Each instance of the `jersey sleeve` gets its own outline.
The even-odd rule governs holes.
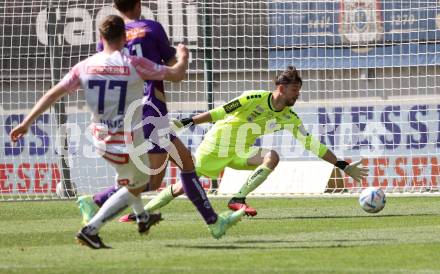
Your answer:
[[[134,56],[129,56],[129,59],[139,75],[143,80],[164,80],[165,76],[168,71],[168,67],[154,63],[148,59],[142,57]]]
[[[72,93],[80,88],[80,69],[83,64],[83,62],[79,62],[81,63],[76,64],[63,78],[58,84],[58,85],[63,87],[68,93]]]
[[[305,149],[310,151],[320,158],[322,158],[326,153],[328,149],[325,145],[321,143],[315,138],[310,134],[306,130],[301,120],[295,112],[291,111],[294,117],[290,119],[288,123],[284,125],[284,128],[290,131],[297,140],[301,142]]]
[[[166,63],[174,57],[175,57],[176,53],[176,49],[170,45],[170,42],[168,37],[163,27],[160,23],[157,22],[156,27],[156,39],[161,58],[164,62],[165,63]]]
[[[243,108],[246,108],[250,102],[249,98],[251,98],[246,94],[244,94],[240,96],[223,105],[213,109],[209,111],[213,123],[219,120],[222,120],[227,114],[232,113]]]

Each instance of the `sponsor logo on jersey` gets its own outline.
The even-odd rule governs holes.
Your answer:
[[[238,99],[236,100],[235,100],[227,104],[223,107],[226,113],[230,113],[239,108],[240,106],[241,108],[241,104]]]
[[[281,130],[281,125],[277,123],[277,119],[271,119],[266,122],[265,134],[266,134],[274,132]]]
[[[127,30],[126,31],[126,37],[127,41],[129,41],[138,38],[142,38],[146,36],[146,29],[143,27],[139,27],[141,28],[135,28]]]
[[[87,74],[91,74],[110,75],[130,75],[130,71],[129,67],[125,66],[88,66],[87,69]]]
[[[247,121],[251,122],[256,118],[263,113],[264,113],[264,108],[259,105],[257,105],[250,115],[247,117]]]

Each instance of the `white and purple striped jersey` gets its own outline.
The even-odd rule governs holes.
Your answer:
[[[60,84],[70,93],[77,90],[81,87],[85,90],[86,103],[92,114],[91,121],[91,129],[95,145],[107,152],[115,154],[127,154],[125,142],[130,141],[134,141],[133,126],[137,125],[141,122],[142,114],[141,116],[142,108],[137,108],[134,117],[132,117],[132,125],[124,127],[124,119],[128,106],[138,99],[142,99],[143,95],[144,80],[163,80],[166,74],[168,67],[156,64],[145,58],[134,56],[130,56],[118,51],[108,54],[102,52],[98,53],[75,65],[65,77],[61,80]],[[132,129],[128,132],[124,128]],[[143,134],[139,137],[143,140]]]

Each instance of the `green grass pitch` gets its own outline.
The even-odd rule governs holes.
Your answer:
[[[0,273],[7,273],[440,273],[440,197],[390,197],[384,210],[378,214],[367,214],[360,209],[356,198],[282,198],[266,199],[249,197],[247,201],[259,210],[255,218],[246,218],[231,230],[220,240],[212,239],[201,219],[188,200],[182,199],[174,201],[162,211],[165,220],[159,225],[152,228],[148,236],[138,236],[135,225],[110,222],[102,230],[101,235],[105,243],[114,247],[109,250],[92,250],[74,243],[74,234],[80,227],[80,217],[75,202],[10,202],[0,203]],[[214,206],[219,211],[225,209],[227,199],[213,199]]]

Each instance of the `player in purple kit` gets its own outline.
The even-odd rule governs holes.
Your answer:
[[[166,171],[166,167],[169,157],[181,170],[181,178],[186,194],[196,207],[208,225],[210,231],[214,238],[220,238],[230,226],[238,221],[244,213],[240,211],[235,213],[228,211],[217,216],[213,210],[195,172],[195,168],[191,153],[177,137],[170,134],[165,97],[163,81],[146,81],[144,89],[144,96],[143,119],[150,121],[143,126],[145,138],[152,142],[152,146],[148,151],[150,175],[149,182],[144,191],[155,190],[160,186]],[[176,62],[175,49],[171,47],[167,36],[162,26],[156,21],[140,19],[141,13],[141,0],[115,0],[114,5],[120,12],[125,24],[127,35],[127,47],[131,55],[143,56],[155,62],[172,65]],[[107,189],[93,196],[93,200],[90,196],[79,196],[78,203],[85,223],[93,217],[98,207],[102,205],[111,195],[118,191],[118,186]]]

